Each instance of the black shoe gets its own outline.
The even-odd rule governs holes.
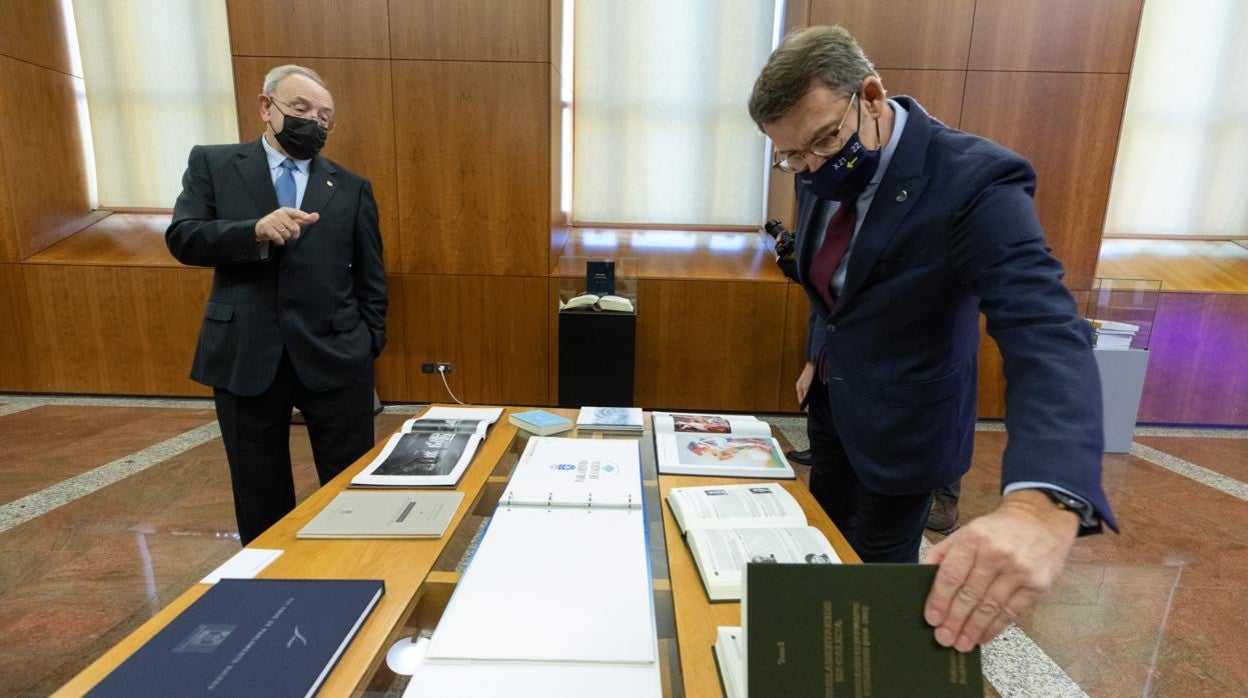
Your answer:
[[[801,450],[803,451],[791,450],[786,452],[786,456],[790,461],[809,466],[813,465],[813,457],[811,449]]]
[[[937,533],[946,535],[953,532],[957,527],[959,516],[956,499],[943,496],[934,496],[926,525],[927,529]]]

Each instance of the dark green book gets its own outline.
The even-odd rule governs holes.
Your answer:
[[[890,564],[837,565],[767,564],[750,563],[746,569],[742,607],[742,620],[746,646],[746,682],[751,696],[984,696],[979,648],[965,655],[935,643],[932,629],[923,618],[924,605],[936,575],[937,566]]]

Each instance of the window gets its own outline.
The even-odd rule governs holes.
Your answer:
[[[225,2],[194,0],[73,0],[73,12],[84,73],[99,207],[105,208],[171,208],[181,188],[181,179],[191,147],[195,144],[237,142],[238,133]]]
[[[1112,185],[1105,230],[1106,236],[1197,236],[1219,238],[1248,237],[1248,170],[1243,163],[1248,162],[1248,4],[1238,0],[1148,0],[1144,6]],[[1078,128],[1078,105],[1073,105],[1071,128]]]
[[[572,213],[574,223],[665,227],[671,225],[759,227],[764,220],[769,143],[748,116],[747,101],[754,81],[775,46],[784,3],[755,0],[628,0],[577,0],[575,7],[573,119],[574,127]]]

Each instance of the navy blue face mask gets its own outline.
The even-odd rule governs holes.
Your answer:
[[[835,154],[829,157],[817,171],[799,173],[795,176],[821,199],[833,201],[853,200],[864,190],[877,170],[881,159],[883,145],[880,138],[878,119],[876,125],[878,147],[873,150],[867,149],[861,142],[858,128],[848,139],[844,146]],[[858,108],[859,125],[861,123],[861,99]]]

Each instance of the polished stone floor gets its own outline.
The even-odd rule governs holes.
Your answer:
[[[6,641],[0,656],[0,696],[47,695],[238,549],[225,459],[209,401],[36,398],[0,395],[0,439],[4,460],[0,489],[0,634]],[[1080,539],[1056,588],[1037,610],[985,651],[985,671],[994,695],[1187,696],[1248,696],[1248,640],[1243,632],[1248,610],[1248,431],[1141,429],[1132,454],[1106,455],[1104,481],[1124,532]],[[963,520],[991,511],[999,499],[997,478],[1005,437],[997,424],[983,424],[977,435],[974,468],[964,481]],[[292,455],[300,500],[317,487],[305,430],[292,428]],[[389,433],[408,416],[393,408],[377,418],[377,435]],[[802,446],[801,418],[771,419],[797,445]]]

